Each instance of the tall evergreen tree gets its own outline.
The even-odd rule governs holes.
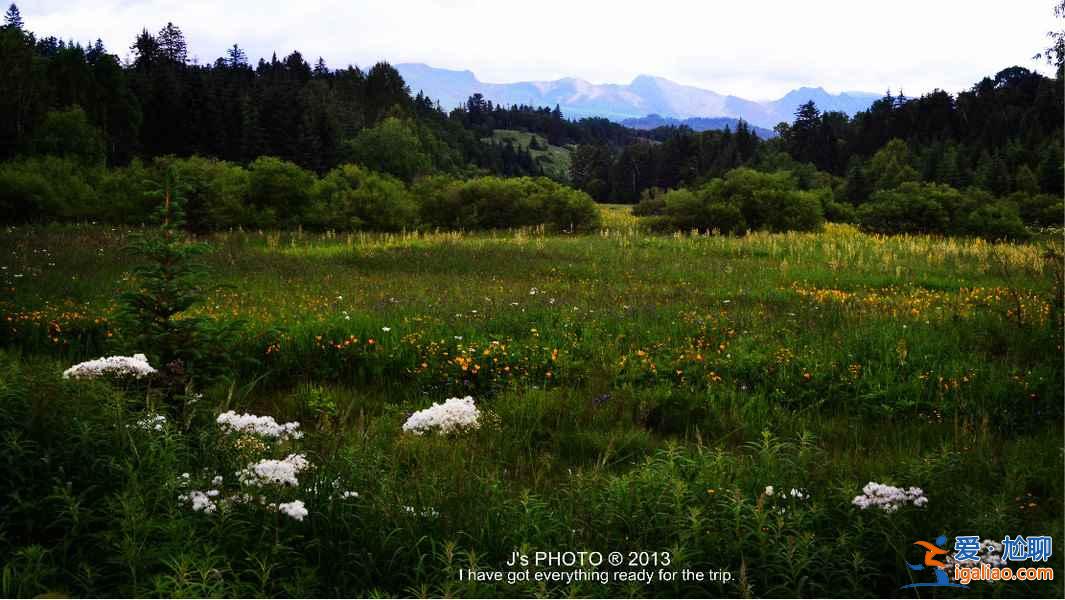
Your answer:
[[[171,22],[169,22],[158,32],[157,37],[160,54],[166,59],[177,64],[184,65],[187,61],[187,45],[182,30]]]
[[[4,16],[4,27],[20,30],[20,31],[24,29],[24,23],[18,8],[13,2],[9,7]]]

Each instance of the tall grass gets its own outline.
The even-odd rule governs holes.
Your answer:
[[[1057,258],[1047,258],[1047,243],[1010,245],[922,236],[873,237],[836,224],[817,234],[753,234],[740,238],[699,235],[654,236],[618,211],[610,211],[598,235],[549,235],[537,230],[372,234],[234,231],[207,237],[209,276],[218,287],[197,310],[198,317],[246,323],[232,352],[234,371],[196,403],[188,428],[174,423],[161,433],[129,427],[143,416],[137,389],[59,378],[69,363],[115,350],[115,297],[131,285],[126,230],[86,226],[6,229],[0,240],[0,458],[11,482],[0,502],[1,593],[20,596],[44,593],[148,595],[889,595],[916,576],[903,563],[918,561],[911,543],[941,534],[1061,536],[1063,368]],[[304,423],[303,450],[316,467],[300,491],[312,514],[301,523],[250,506],[207,516],[178,503],[177,476],[218,466],[216,414],[232,408]],[[677,568],[731,570],[730,584],[670,582],[641,586],[490,584],[458,580],[461,568],[499,569],[514,550],[672,551]],[[400,426],[410,413],[449,396],[471,394],[486,413],[486,427],[465,436],[403,436]],[[868,480],[924,488],[930,504],[889,514],[856,509],[850,502]],[[1061,583],[975,585],[967,594],[1061,596]],[[766,486],[807,491],[809,499],[766,494]],[[336,498],[335,489],[358,491],[358,497]]]

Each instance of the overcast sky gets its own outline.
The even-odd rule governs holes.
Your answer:
[[[506,82],[577,77],[597,83],[626,83],[639,74],[649,74],[751,99],[773,99],[800,85],[822,86],[831,91],[901,89],[911,97],[938,87],[957,92],[1009,65],[1039,67],[1030,57],[1046,45],[1045,32],[1055,27],[1051,0],[732,0],[648,1],[539,0],[347,1],[56,0],[18,1],[27,28],[36,33],[83,41],[101,38],[110,50],[124,58],[136,33],[145,27],[154,32],[170,20],[183,29],[189,42],[189,56],[210,63],[235,42],[246,49],[252,61],[276,51],[280,57],[297,48],[311,62],[321,55],[331,67],[366,66],[383,59],[392,62],[422,62],[439,67],[471,70],[484,82]]]

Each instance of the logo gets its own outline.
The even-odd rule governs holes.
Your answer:
[[[989,539],[981,541],[979,536],[967,535],[956,536],[952,555],[944,547],[948,539],[946,535],[940,535],[932,542],[920,540],[913,543],[924,550],[923,562],[919,564],[906,563],[909,570],[921,572],[930,571],[935,581],[919,581],[902,586],[898,589],[934,587],[948,587],[968,589],[971,581],[1054,581],[1054,568],[1035,565],[1047,562],[1053,553],[1053,540],[1051,536],[1030,536],[1026,539],[1020,535],[1012,538],[1007,534],[1001,542]],[[1034,563],[1030,566],[1023,563]]]
[[[945,562],[936,559],[940,556],[946,557],[948,551],[940,547],[946,544],[948,538],[944,535],[940,535],[935,540],[935,544],[925,541],[918,541],[913,544],[925,549],[923,563],[915,565],[907,562],[908,568],[913,571],[923,571],[931,569],[935,578],[935,582],[920,582],[904,585],[900,589],[927,587],[953,587],[967,589],[969,586],[951,582],[947,572],[947,566]]]

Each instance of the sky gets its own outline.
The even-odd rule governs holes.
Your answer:
[[[190,56],[209,63],[237,42],[253,61],[277,52],[279,58],[297,48],[312,63],[321,55],[330,67],[369,66],[378,61],[425,63],[435,67],[472,70],[481,81],[498,83],[576,77],[596,83],[627,83],[641,73],[755,100],[774,99],[799,86],[821,86],[832,92],[900,90],[910,97],[938,88],[956,93],[1008,66],[1018,65],[1051,72],[1031,57],[1047,45],[1046,32],[1062,25],[1053,18],[1053,0],[805,0],[688,0],[567,0],[483,1],[479,0],[281,1],[215,0],[27,0],[17,2],[29,31],[83,42],[101,38],[110,51],[124,58],[136,34],[145,27],[154,33],[171,20],[186,34]]]

